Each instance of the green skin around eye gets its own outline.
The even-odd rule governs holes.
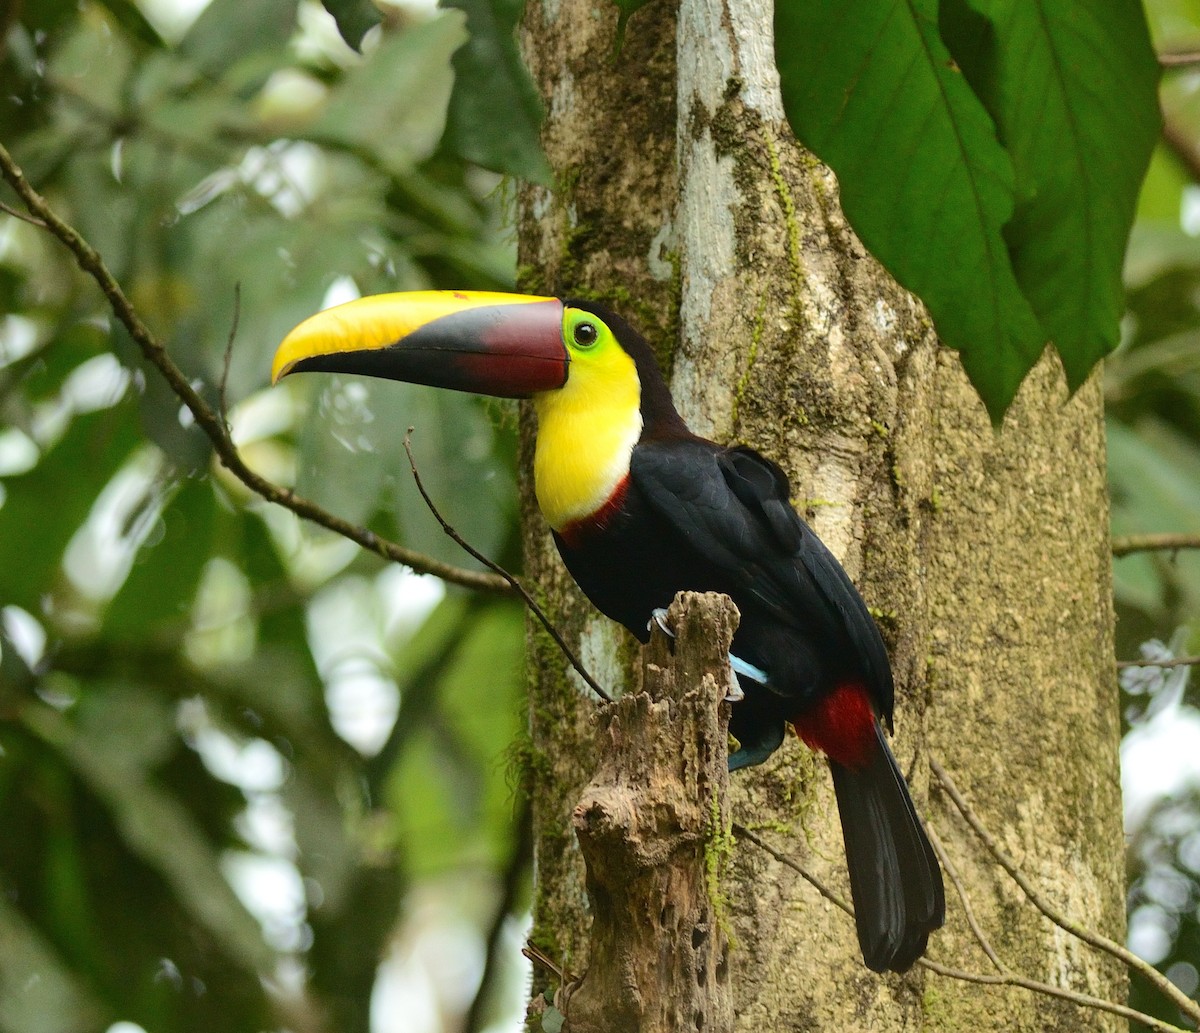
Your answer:
[[[606,326],[590,313],[569,310],[565,315],[564,337],[570,350],[575,351],[590,351],[600,344],[606,334],[611,335]]]

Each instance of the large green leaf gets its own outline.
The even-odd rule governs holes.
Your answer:
[[[322,0],[323,6],[335,20],[340,34],[347,44],[356,50],[360,49],[363,37],[369,30],[380,23],[381,19],[379,8],[370,0]]]
[[[409,685],[407,691],[438,693],[432,713],[412,738],[394,768],[391,789],[398,838],[407,845],[413,874],[428,875],[463,864],[493,863],[506,852],[512,837],[513,789],[506,761],[521,727],[522,647],[522,609],[506,600],[472,612],[470,629],[434,685]]]
[[[180,802],[149,779],[141,761],[157,759],[162,743],[147,756],[129,749],[128,733],[103,735],[86,734],[48,706],[28,706],[23,715],[27,727],[61,754],[67,763],[107,807],[128,848],[161,875],[193,918],[212,933],[228,952],[250,970],[265,974],[272,970],[275,958],[264,942],[259,927],[223,876],[215,851]],[[143,693],[140,711],[149,716],[162,706],[153,696]],[[148,727],[152,719],[144,716],[142,724]]]
[[[120,640],[152,638],[162,629],[174,630],[174,639],[182,632],[204,567],[211,556],[216,501],[211,484],[199,477],[183,480],[157,521],[161,532],[139,550],[130,574],[108,608],[104,623],[104,635]]]
[[[86,519],[99,493],[123,463],[138,440],[135,407],[127,401],[112,408],[77,417],[61,440],[28,473],[3,480],[6,497],[0,512],[0,599],[39,615],[57,581],[60,564],[68,542]]]
[[[93,780],[81,776],[67,743],[77,740],[111,772],[184,804],[196,836],[217,847],[231,842],[230,823],[243,795],[207,775],[194,752],[183,747],[175,726],[175,712],[154,694],[117,682],[60,678],[54,684],[79,694],[79,702],[62,714],[30,701],[13,712],[21,718],[0,726],[4,763],[0,768],[0,818],[5,828],[21,829],[21,836],[0,837],[0,863],[7,897],[107,1012],[108,1020],[85,1027],[100,1030],[117,1018],[131,1019],[147,1029],[193,1033],[219,1028],[268,1029],[261,968],[242,965],[233,946],[192,917],[159,866],[147,863],[140,848],[126,840],[124,823],[112,819],[126,806],[141,809],[136,797],[113,809],[107,796],[92,793]],[[186,857],[189,843],[162,835],[156,849]],[[0,978],[8,975],[12,956],[7,950]],[[195,889],[205,891],[206,875],[199,871]],[[52,732],[48,737],[27,731],[34,726]],[[123,666],[136,661],[128,654],[117,661]],[[38,1026],[18,1025],[20,1033]]]
[[[1079,387],[1099,359],[1116,347],[1123,302],[1121,267],[1141,182],[1159,131],[1157,99],[1158,65],[1150,43],[1142,6],[1134,0],[951,0],[942,4],[942,30],[960,67],[993,118],[1016,168],[1018,201],[1013,219],[1004,232],[1019,284],[1061,356],[1071,388]]]
[[[213,0],[204,9],[188,31],[178,48],[208,75],[218,78],[234,63],[257,51],[283,46],[296,25],[297,0],[257,0],[253,3],[246,3],[242,0]]]
[[[92,1030],[105,1028],[111,1020],[88,991],[61,960],[35,927],[7,900],[6,895],[0,894],[0,957],[5,958],[0,970],[0,1029],[5,1033],[87,1033]]]
[[[1002,232],[1014,213],[1016,180],[1011,160],[997,138],[996,127],[958,69],[938,34],[936,0],[887,5],[848,1],[839,3],[778,3],[775,14],[776,52],[787,116],[798,137],[838,174],[844,211],[864,243],[901,283],[924,300],[945,343],[961,352],[963,365],[995,420],[1000,417],[1047,341],[1015,277]]]
[[[904,5],[846,3],[779,3],[776,8],[776,54],[788,118],[800,139],[837,172],[846,215],[864,242],[901,283],[925,301],[944,343],[960,351],[965,368],[994,420],[1002,416],[1021,380],[1051,339],[1061,347],[1071,384],[1077,387],[1099,356],[1115,345],[1120,293],[1116,279],[1136,193],[1155,132],[1154,71],[1140,9],[1129,0],[1116,3],[1022,5],[1002,0],[957,0],[940,11],[936,0],[914,0]]]
[[[409,31],[390,34],[362,65],[351,70],[332,91],[320,117],[303,136],[320,143],[343,145],[365,155],[371,155],[392,172],[402,172],[431,154],[442,134],[453,81],[449,58],[467,39],[461,14],[449,12]]]
[[[460,155],[488,169],[548,185],[553,177],[540,145],[540,128],[543,115],[539,94],[520,56],[514,34],[525,0],[445,0],[445,5],[466,12],[470,40],[454,57],[455,83],[450,102],[447,136]]]

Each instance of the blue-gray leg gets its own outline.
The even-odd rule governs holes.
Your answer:
[[[744,698],[745,694],[739,681],[739,675],[765,686],[768,682],[766,673],[754,665],[730,653],[728,658],[731,670],[731,677],[725,700],[736,703]],[[652,611],[650,622],[647,623],[648,630],[652,625],[656,625],[664,634],[673,639],[676,635],[666,623],[667,609],[657,608]]]

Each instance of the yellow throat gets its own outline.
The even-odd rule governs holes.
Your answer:
[[[533,396],[538,422],[534,464],[536,497],[545,519],[555,531],[598,512],[628,472],[631,453],[641,434],[640,386],[635,364],[628,354],[611,338],[601,346],[582,353],[571,347],[571,366],[565,387]]]

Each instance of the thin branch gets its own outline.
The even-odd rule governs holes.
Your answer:
[[[1179,667],[1200,665],[1200,656],[1186,656],[1160,660],[1116,660],[1117,669],[1140,668],[1159,668],[1166,669]]]
[[[1094,931],[1081,926],[1068,918],[1042,897],[986,828],[971,808],[950,776],[935,759],[930,758],[930,768],[961,814],[993,857],[1017,884],[1031,903],[1048,919],[1060,928],[1093,947],[1116,958],[1145,978],[1176,1006],[1191,1021],[1200,1024],[1200,1006],[1155,968],[1122,945]]]
[[[555,976],[562,985],[571,981],[567,970],[556,963],[542,950],[529,940],[520,952],[533,964],[538,965]]]
[[[478,1033],[484,1026],[485,1007],[493,994],[503,953],[502,938],[504,925],[516,906],[518,895],[532,860],[532,809],[530,800],[525,796],[520,805],[512,852],[501,879],[501,892],[485,942],[485,963],[479,986],[462,1023],[463,1033]]]
[[[1162,550],[1163,551],[1172,551],[1184,549],[1200,549],[1200,533],[1161,533],[1159,534],[1143,534],[1122,536],[1113,539],[1111,547],[1113,556],[1118,558],[1137,552]]]
[[[736,836],[747,840],[759,847],[780,863],[790,868],[812,885],[822,897],[852,917],[854,913],[852,906],[822,883],[819,879],[791,857],[780,852],[752,831],[739,823],[733,822],[732,830]]]
[[[466,542],[441,514],[426,490],[416,466],[411,444],[411,435],[414,428],[409,427],[403,442],[415,484],[424,502],[443,530],[459,547],[500,576],[518,594],[555,642],[584,682],[602,699],[609,703],[614,702],[613,697],[593,679],[538,604],[518,580],[504,568],[490,559]]]
[[[1000,962],[976,923],[956,871],[951,865],[946,871],[958,891],[972,929],[992,961],[1001,969],[997,974],[982,974],[954,968],[928,958],[919,958],[917,964],[928,970],[947,977],[982,985],[1016,987],[1066,1001],[1076,1005],[1104,1011],[1143,1023],[1157,1033],[1191,1033],[1185,1028],[1173,1025],[1124,1005],[1033,979],[1011,971]],[[755,844],[781,863],[795,871],[818,890],[823,897],[852,916],[852,908],[797,862],[774,848],[745,827],[735,823],[732,828],[736,835]],[[946,855],[935,841],[935,849],[945,865]]]
[[[233,314],[224,354],[222,372],[219,385],[218,394],[219,416],[225,433],[231,437],[231,433],[228,418],[227,387],[233,352],[233,348],[240,319],[241,290],[240,282],[235,282],[234,287],[234,297]]]
[[[35,217],[14,208],[3,202],[0,202],[0,210],[15,218],[40,228],[46,228],[46,223]]]
[[[959,899],[969,926],[981,948],[999,972],[1008,973],[1008,967],[1002,962],[979,923],[966,891],[964,883],[944,846],[933,828],[926,823],[926,831],[945,874],[949,877]]]
[[[928,970],[947,977],[978,984],[997,986],[1012,986],[1072,1003],[1076,1005],[1106,1012],[1139,1022],[1158,1033],[1192,1033],[1185,1028],[1171,1024],[1125,1005],[1060,987],[1011,972],[993,975],[975,973],[950,967],[927,958],[922,958],[916,963]]]
[[[267,480],[246,465],[218,415],[193,386],[142,321],[101,258],[82,236],[55,213],[46,200],[32,187],[6,148],[0,143],[0,172],[21,198],[30,213],[45,222],[46,228],[70,250],[80,268],[95,280],[119,321],[124,325],[144,356],[160,373],[191,412],[197,424],[209,438],[221,463],[253,493],[351,540],[386,559],[472,589],[494,592],[510,592],[510,583],[496,575],[462,569],[441,562],[383,538],[369,530],[331,514],[317,504]]]
[[[1200,64],[1200,51],[1182,51],[1178,52],[1167,52],[1158,54],[1158,63],[1164,68],[1177,68]]]

